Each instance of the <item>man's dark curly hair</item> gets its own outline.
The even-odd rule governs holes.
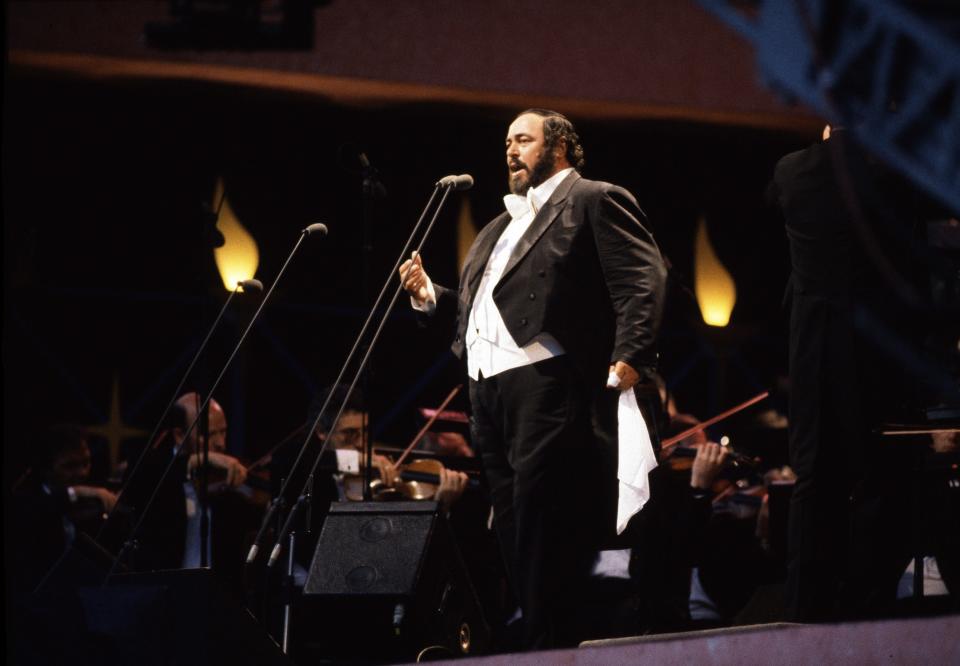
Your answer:
[[[583,149],[580,143],[578,135],[571,121],[562,114],[552,110],[540,108],[530,108],[519,113],[517,117],[527,114],[534,114],[543,118],[544,143],[547,150],[552,150],[560,140],[565,141],[566,149],[566,159],[578,172],[582,171],[585,163]]]
[[[346,404],[344,408],[344,413],[352,411],[361,412],[366,411],[363,394],[359,387],[355,387],[348,400],[347,391],[349,387],[346,383],[326,387],[312,398],[308,411],[308,423],[313,425],[328,397],[332,395],[327,411],[320,420],[318,427],[323,433],[327,433],[333,424],[333,420],[338,412],[341,404],[346,400]]]

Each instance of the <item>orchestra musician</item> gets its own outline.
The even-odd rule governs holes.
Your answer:
[[[312,444],[316,452],[329,438],[329,444],[319,467],[320,473],[313,482],[315,527],[319,528],[328,504],[333,501],[358,501],[364,498],[363,485],[366,462],[363,446],[363,434],[368,428],[368,417],[362,394],[357,388],[347,397],[347,385],[339,385],[327,388],[315,397],[309,409],[308,424],[316,421],[320,409],[332,393],[330,403],[333,407],[321,418],[313,435]],[[465,473],[440,467],[438,471],[438,486],[433,498],[448,510],[463,493],[469,480]],[[400,481],[401,473],[392,460],[380,453],[374,452],[373,461],[377,486],[384,489],[395,488]],[[289,449],[281,449],[272,454],[271,471],[275,493],[290,470],[296,451]],[[336,408],[347,402],[334,431],[330,432]],[[306,477],[290,482],[288,486],[298,491],[306,482]],[[305,475],[302,468],[298,473]]]
[[[31,468],[12,490],[11,513],[14,539],[8,545],[12,550],[7,569],[12,574],[7,587],[22,592],[31,592],[83,529],[86,515],[96,520],[103,514],[112,510],[117,498],[109,489],[89,484],[91,457],[85,433],[78,427],[70,425],[55,425],[42,429],[31,442]]]
[[[190,392],[177,400],[166,417],[157,440],[146,455],[139,471],[130,480],[130,486],[123,500],[139,514],[146,509],[146,504],[155,488],[159,487],[154,503],[149,509],[137,536],[138,546],[134,555],[134,567],[141,570],[195,568],[201,565],[200,511],[198,486],[202,457],[200,453],[201,437],[195,428],[187,437],[187,431],[196,418],[199,396]],[[247,479],[247,468],[236,458],[226,453],[226,417],[221,405],[211,399],[209,412],[210,448],[208,455],[210,467],[222,471],[228,487],[240,487]],[[207,561],[217,568],[219,559],[236,558],[237,567],[242,560],[242,546],[238,545],[235,553],[224,553],[221,558],[212,546],[217,521],[210,511],[210,537],[207,541]],[[162,478],[172,456],[176,456],[170,473]]]
[[[308,410],[307,427],[317,421],[319,411],[329,398],[331,407],[320,419],[310,439],[311,455],[316,456],[327,439],[330,443],[324,451],[311,486],[311,509],[307,514],[309,522],[308,530],[299,531],[296,548],[294,579],[296,587],[302,587],[324,522],[331,503],[342,501],[360,501],[364,499],[363,491],[365,460],[363,448],[363,435],[368,426],[368,415],[362,393],[358,388],[348,395],[346,385],[340,384],[325,388],[313,398]],[[295,447],[280,446],[268,456],[272,493],[276,497],[286,480],[290,495],[286,496],[288,506],[297,500],[297,494],[307,485],[308,466],[303,464],[292,470],[297,451]],[[463,495],[469,480],[465,473],[444,468],[440,470],[439,484],[433,497],[445,513]],[[389,458],[375,452],[373,459],[375,482],[380,488],[393,488],[400,481],[400,472]],[[345,407],[336,428],[331,431],[333,419],[341,404]],[[292,472],[293,478],[287,481]]]

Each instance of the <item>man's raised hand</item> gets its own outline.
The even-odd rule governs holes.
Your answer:
[[[436,298],[432,282],[423,268],[421,256],[413,252],[410,259],[403,262],[399,269],[400,278],[403,282],[403,287],[418,304],[422,305],[428,302],[435,302]]]

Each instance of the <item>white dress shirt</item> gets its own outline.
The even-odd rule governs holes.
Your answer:
[[[467,353],[468,376],[477,381],[480,376],[490,377],[502,372],[564,354],[562,347],[551,334],[541,333],[522,348],[518,347],[505,325],[493,299],[493,291],[502,276],[510,255],[544,203],[549,199],[558,185],[574,168],[567,168],[555,174],[535,188],[528,189],[526,197],[510,194],[504,196],[504,203],[512,219],[497,241],[488,260],[469,316],[465,342]],[[428,298],[422,304],[411,296],[411,304],[414,309],[429,313],[435,308],[436,298],[432,284],[428,284]]]
[[[564,350],[551,334],[542,333],[520,349],[506,327],[493,299],[494,288],[500,280],[513,250],[540,210],[560,183],[574,169],[568,168],[557,173],[535,188],[529,188],[526,197],[511,194],[504,196],[504,203],[512,219],[495,244],[484,270],[469,317],[465,340],[468,375],[474,380],[495,375],[514,368],[528,365],[563,354]]]
[[[185,569],[190,568],[199,568],[201,564],[201,540],[200,536],[201,516],[199,509],[199,499],[193,482],[188,480],[183,483],[186,509],[186,519],[184,551],[181,567]],[[207,556],[208,566],[212,561],[212,540],[210,536],[212,532],[212,514],[209,504],[206,508],[208,523]]]

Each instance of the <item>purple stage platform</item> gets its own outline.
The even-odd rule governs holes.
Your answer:
[[[503,655],[446,661],[441,663],[460,664],[528,666],[547,664],[574,665],[646,664],[660,666],[684,666],[712,664],[768,664],[776,666],[844,664],[887,664],[960,665],[960,614],[930,618],[904,619],[830,625],[766,624],[691,632],[585,642],[577,649]]]

